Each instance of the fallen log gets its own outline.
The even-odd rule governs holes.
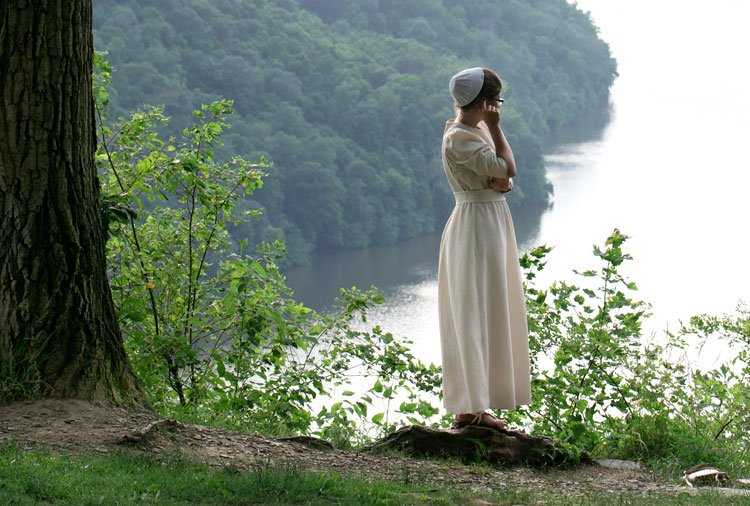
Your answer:
[[[527,465],[538,467],[574,463],[588,460],[587,456],[577,457],[559,446],[550,437],[529,435],[517,432],[473,425],[469,425],[456,429],[438,429],[422,426],[413,425],[403,427],[379,440],[363,448],[362,451],[379,452],[386,450],[393,450],[406,453],[413,456],[456,458],[469,462],[485,462],[504,466]]]

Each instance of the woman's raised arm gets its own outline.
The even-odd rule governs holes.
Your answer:
[[[504,159],[507,165],[507,177],[512,177],[516,176],[516,166],[513,154],[510,146],[500,126],[500,120],[499,107],[492,104],[490,100],[483,100],[483,119],[494,142],[496,155]]]

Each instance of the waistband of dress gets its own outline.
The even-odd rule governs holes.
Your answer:
[[[506,196],[502,193],[491,189],[485,189],[481,190],[473,190],[457,192],[454,192],[454,196],[457,204],[466,203],[482,203],[504,201]]]

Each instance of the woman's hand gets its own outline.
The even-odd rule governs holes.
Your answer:
[[[487,99],[483,99],[482,103],[482,107],[483,119],[485,123],[488,127],[499,126],[500,119],[499,108],[497,102]]]
[[[492,178],[489,182],[490,188],[494,190],[502,193],[506,193],[512,190],[513,186],[513,182],[512,178]]]
[[[512,151],[499,124],[500,119],[499,108],[501,102],[497,99],[485,99],[481,101],[482,107],[482,114],[483,120],[487,126],[495,147],[496,154],[506,162],[508,168],[507,177],[514,177],[516,174],[516,166]]]

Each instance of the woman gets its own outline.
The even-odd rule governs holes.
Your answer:
[[[442,145],[442,156],[445,173],[456,199],[456,206],[444,229],[440,248],[439,271],[439,313],[443,366],[443,397],[446,410],[454,414],[456,425],[475,424],[504,429],[505,423],[484,410],[511,409],[531,402],[527,328],[524,298],[514,230],[504,193],[510,191],[516,171],[514,157],[500,125],[499,108],[503,101],[500,97],[502,83],[496,72],[478,67],[459,72],[450,80],[450,90],[457,107],[457,117],[446,124]]]

